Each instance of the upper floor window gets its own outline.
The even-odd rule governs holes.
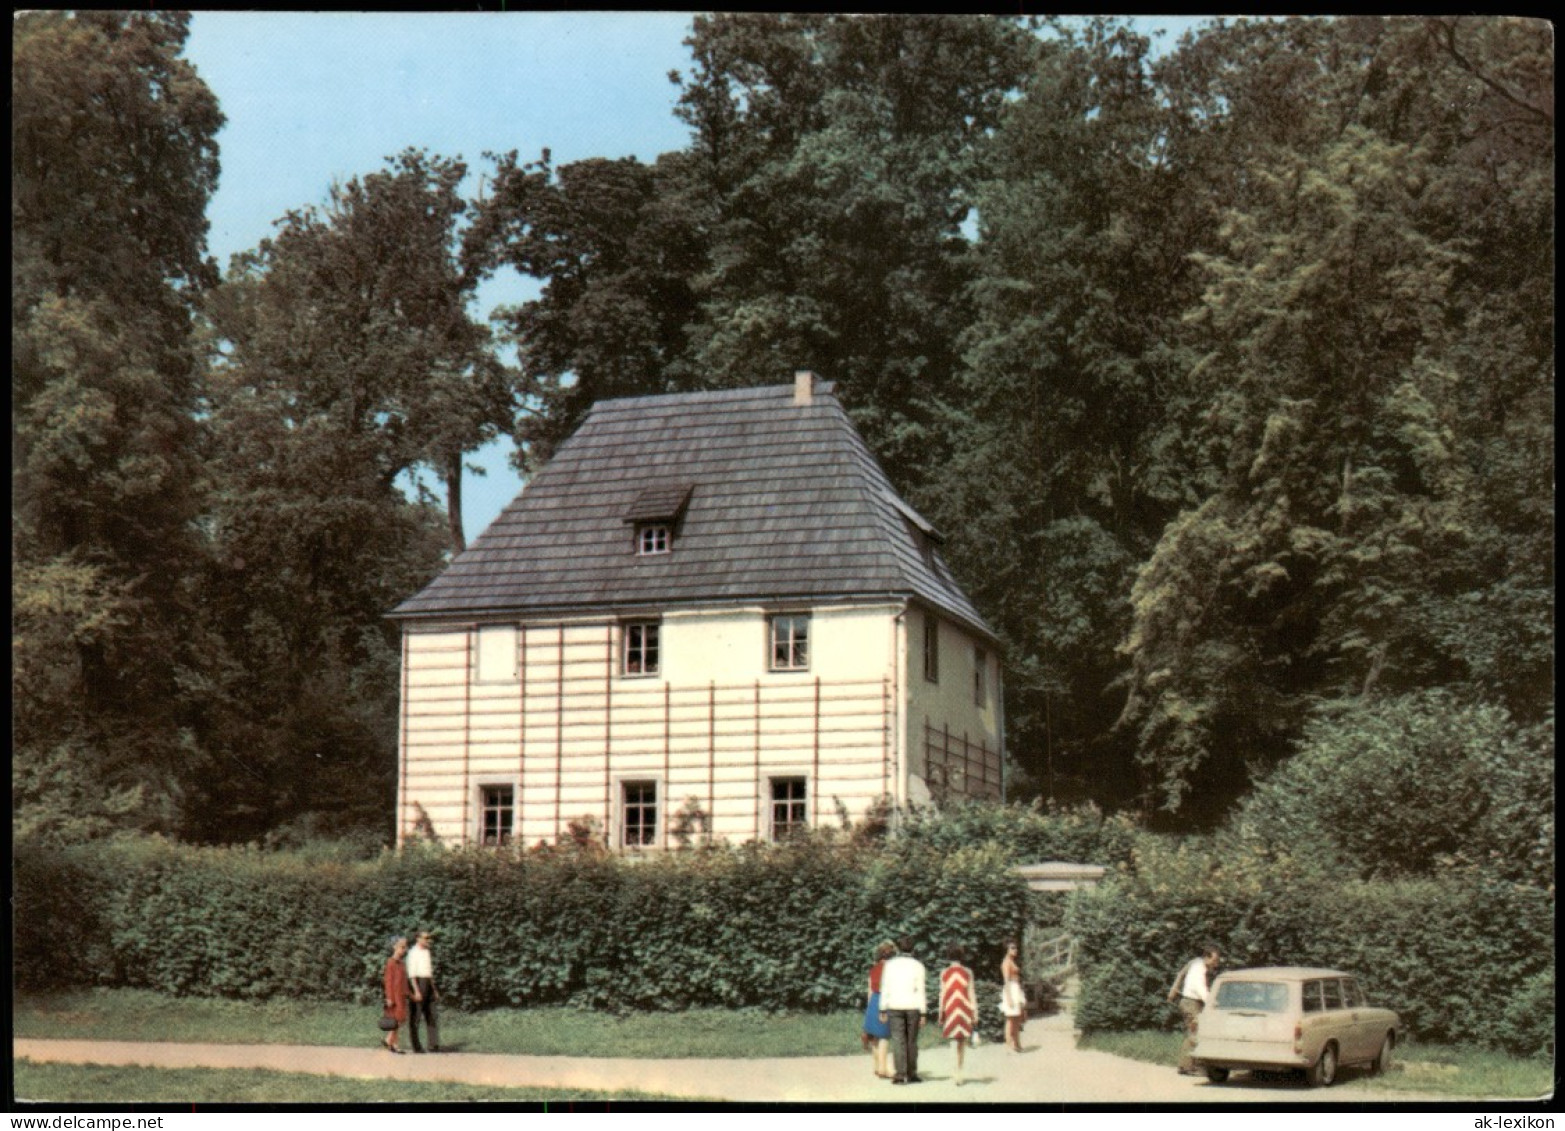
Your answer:
[[[638,555],[654,555],[670,553],[671,537],[670,527],[666,524],[645,524],[638,527],[636,537],[636,551]]]
[[[657,675],[660,670],[660,625],[656,622],[640,622],[623,625],[623,674],[630,676]]]
[[[514,790],[512,785],[482,785],[480,793],[480,844],[489,847],[505,846],[511,843],[514,825]]]
[[[939,621],[931,612],[924,615],[924,674],[926,681],[939,682]]]
[[[478,627],[475,654],[475,677],[478,682],[496,682],[513,681],[517,679],[517,628],[513,625],[492,625]]]
[[[809,629],[810,617],[806,614],[788,614],[769,617],[770,651],[770,666],[772,671],[798,671],[809,670]]]
[[[975,646],[974,651],[973,689],[974,703],[981,708],[987,706],[988,699],[987,682],[988,657],[985,649]]]
[[[807,782],[805,776],[794,777],[778,777],[770,779],[771,795],[771,836],[774,841],[783,841],[807,829]]]

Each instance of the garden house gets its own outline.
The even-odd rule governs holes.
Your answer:
[[[941,535],[896,493],[828,385],[802,372],[792,385],[610,400],[595,403],[581,425],[493,523],[428,586],[391,612],[402,628],[398,841],[424,831],[452,845],[552,842],[589,815],[612,848],[653,851],[705,833],[734,842],[781,839],[802,828],[862,816],[883,797],[899,805],[1002,795],[1003,730],[999,654],[994,637],[940,557]]]

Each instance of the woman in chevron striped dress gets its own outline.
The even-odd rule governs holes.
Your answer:
[[[956,1052],[955,1084],[959,1087],[963,1082],[965,1047],[973,1035],[977,1010],[972,971],[965,965],[966,955],[965,947],[953,943],[945,952],[950,964],[942,971],[940,982],[940,1018],[943,1037],[955,1042]]]

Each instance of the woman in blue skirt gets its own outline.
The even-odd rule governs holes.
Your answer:
[[[881,1015],[880,1004],[880,986],[882,971],[886,961],[897,953],[895,945],[889,941],[881,943],[876,949],[874,965],[870,969],[868,981],[868,997],[863,1024],[863,1043],[872,1049],[875,1075],[882,1078],[891,1078],[892,1074],[889,1070],[889,1025]]]

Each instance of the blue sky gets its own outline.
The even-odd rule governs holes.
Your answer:
[[[667,73],[688,68],[688,12],[419,13],[415,14],[196,12],[185,53],[220,101],[228,122],[219,137],[223,175],[208,210],[210,251],[224,265],[232,254],[255,247],[286,211],[324,202],[332,182],[375,171],[390,156],[411,146],[466,160],[475,174],[486,166],[481,154],[515,149],[527,161],[548,147],[558,165],[593,156],[651,159],[687,144],[687,130],[672,114],[677,92]],[[471,541],[515,495],[522,481],[509,466],[510,441],[500,441],[468,458],[487,472],[464,480],[464,523]],[[499,279],[480,291],[478,315],[536,293],[529,280]],[[1164,46],[1193,19],[1144,21],[1172,26]]]

